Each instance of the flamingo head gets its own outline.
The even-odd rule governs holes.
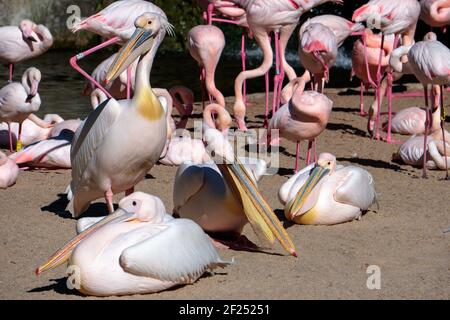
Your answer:
[[[33,35],[35,27],[36,29],[36,24],[30,20],[26,19],[24,20],[22,20],[19,25],[19,29],[21,30],[24,39],[35,42],[38,40],[33,36]]]

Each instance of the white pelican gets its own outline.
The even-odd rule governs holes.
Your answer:
[[[89,206],[92,201],[104,196],[110,213],[113,212],[112,194],[124,191],[130,193],[133,187],[144,178],[146,174],[158,160],[165,145],[167,133],[167,124],[165,114],[160,102],[152,90],[149,80],[151,68],[155,54],[167,31],[171,31],[171,26],[165,18],[155,13],[144,13],[135,20],[136,30],[131,38],[120,50],[111,66],[106,78],[107,82],[113,81],[117,77],[134,61],[139,58],[136,75],[136,88],[133,99],[116,101],[115,99],[108,99],[96,107],[80,127],[75,134],[71,149],[72,179],[68,196],[70,200],[69,208],[76,217],[82,214]]]
[[[317,164],[314,163],[300,171],[289,179],[279,190],[279,198],[285,207],[285,214],[286,218],[300,224],[325,225],[329,225],[346,222],[356,219],[360,219],[362,212],[367,210],[376,200],[373,177],[369,172],[358,167],[337,165],[335,156],[328,153],[322,153],[319,157]]]
[[[249,222],[259,239],[267,243],[273,244],[276,238],[287,252],[296,257],[294,245],[278,219],[260,193],[256,183],[260,176],[265,173],[266,165],[265,161],[248,161],[250,165],[246,167],[243,163],[245,159],[236,157],[229,142],[222,132],[210,126],[206,121],[204,125],[203,140],[215,163],[198,164],[187,162],[181,165],[176,174],[173,193],[174,213],[182,217],[187,217],[192,219],[209,232],[228,232],[240,234],[245,224]]]
[[[136,192],[120,200],[118,210],[105,218],[85,218],[79,220],[77,229],[82,231],[36,270],[37,275],[68,261],[68,266],[78,270],[79,282],[79,291],[88,295],[102,296],[136,294],[152,293],[168,289],[177,285],[194,283],[205,271],[231,264],[220,258],[211,241],[198,225],[187,219],[175,219],[167,214],[163,203],[159,198],[140,192]]]

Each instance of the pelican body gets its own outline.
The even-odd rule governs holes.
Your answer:
[[[163,203],[159,198],[136,191],[119,202],[119,208],[111,215],[105,218],[84,218],[79,220],[77,229],[80,233],[65,246],[54,254],[49,260],[36,270],[37,275],[68,261],[68,267],[78,271],[79,281],[78,290],[86,295],[105,296],[152,293],[168,289],[175,286],[194,283],[205,271],[220,267],[224,267],[230,263],[221,259],[209,238],[198,225],[187,219],[175,219],[167,214]]]
[[[318,162],[312,164],[300,171],[289,179],[279,190],[279,197],[280,201],[285,207],[285,215],[287,219],[299,224],[324,225],[331,225],[350,221],[360,218],[363,211],[366,211],[376,200],[373,177],[369,172],[360,168],[353,166],[344,167],[336,164],[336,159],[333,155],[326,153],[322,153],[319,157]]]

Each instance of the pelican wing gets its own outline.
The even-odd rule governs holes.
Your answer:
[[[355,206],[363,210],[367,210],[376,200],[376,194],[372,175],[367,171],[357,167],[352,166],[348,166],[336,172],[338,174],[342,177],[341,182],[337,187],[334,197],[337,202]]]
[[[192,283],[197,279],[208,269],[212,269],[216,267],[224,267],[231,262],[222,261],[213,245],[211,240],[196,223],[187,219],[174,219],[163,227],[162,231],[156,235],[150,236],[146,239],[124,250],[120,257],[120,264],[125,271],[135,275],[149,277],[165,281],[169,281],[187,283]],[[153,224],[150,228],[156,228]]]
[[[118,102],[113,99],[108,99],[99,105],[96,109],[92,111],[84,122],[78,129],[74,137],[71,148],[72,178],[75,185],[82,176],[83,173],[86,169],[90,160],[93,156],[96,150],[101,143],[104,137],[108,132],[120,114],[122,109]]]

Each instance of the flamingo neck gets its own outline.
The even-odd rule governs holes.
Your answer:
[[[164,116],[164,110],[159,100],[152,90],[150,83],[150,74],[152,67],[154,55],[155,50],[150,50],[145,56],[141,57],[137,67],[136,74],[136,81],[135,83],[136,87],[135,94],[133,98],[133,104],[141,115],[148,120],[153,121],[160,119]]]
[[[22,76],[21,82],[27,94],[29,94],[31,93],[31,89],[28,83],[29,80],[31,83],[31,79],[29,79],[29,72],[25,72]]]

